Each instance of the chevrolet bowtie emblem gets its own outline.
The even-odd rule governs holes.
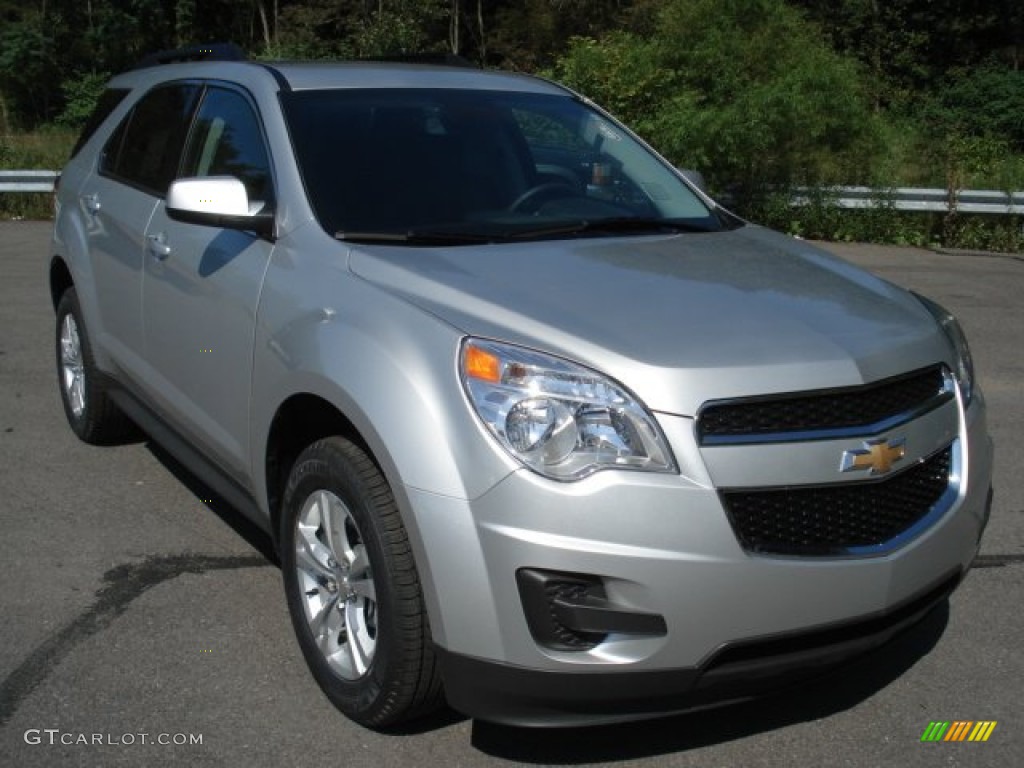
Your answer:
[[[889,472],[895,462],[902,460],[906,454],[905,438],[900,438],[863,441],[863,449],[846,450],[843,454],[840,466],[840,473],[867,469],[869,475],[881,475]]]

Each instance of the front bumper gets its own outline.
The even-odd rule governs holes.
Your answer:
[[[448,698],[453,708],[484,719],[525,725],[597,723],[678,711],[761,694],[875,648],[922,617],[954,589],[976,554],[991,504],[992,450],[980,402],[963,415],[957,439],[961,456],[958,498],[939,520],[894,551],[870,557],[820,558],[756,556],[742,549],[728,521],[706,462],[686,445],[692,445],[692,423],[685,419],[662,420],[684,472],[677,476],[605,471],[577,484],[553,483],[524,470],[514,473],[481,497],[469,502],[406,488],[416,519],[427,567],[421,569]],[[524,569],[588,575],[599,578],[601,599],[624,614],[660,618],[664,632],[609,632],[577,648],[538,642],[528,620],[518,576]]]
[[[607,671],[570,674],[529,669],[455,654],[438,648],[447,699],[453,708],[481,719],[526,727],[551,727],[621,722],[744,700],[778,690],[818,676],[850,659],[871,651],[921,620],[956,588],[962,575],[958,569],[927,591],[879,615],[809,631],[744,641],[722,647],[700,667],[644,671]]]

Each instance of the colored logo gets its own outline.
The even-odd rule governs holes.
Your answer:
[[[978,742],[987,741],[997,725],[997,721],[934,721],[929,723],[921,737],[922,742],[954,741],[959,742],[967,741]]]
[[[906,454],[905,438],[898,438],[892,440],[884,439],[864,441],[861,449],[848,450],[843,453],[839,472],[847,472],[867,469],[869,475],[880,475],[888,473],[894,463],[903,459]]]

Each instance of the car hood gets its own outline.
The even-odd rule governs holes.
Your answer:
[[[945,360],[951,355],[948,344],[929,312],[908,293],[806,243],[753,225],[717,233],[595,238],[440,248],[361,246],[350,251],[350,267],[357,275],[419,306],[467,334],[508,341],[560,355],[596,369],[626,385],[652,410],[692,416],[706,400],[860,384]]]

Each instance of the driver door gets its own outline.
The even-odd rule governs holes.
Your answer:
[[[174,221],[167,214],[165,200],[159,201],[145,236],[151,256],[146,260],[142,288],[144,334],[147,357],[154,369],[152,396],[178,432],[198,444],[237,481],[248,475],[249,412],[255,321],[262,280],[274,245],[252,233]],[[186,146],[181,177],[234,176],[244,181],[252,204],[272,206],[273,188],[269,157],[257,110],[248,95],[241,90],[219,85],[206,88]]]

